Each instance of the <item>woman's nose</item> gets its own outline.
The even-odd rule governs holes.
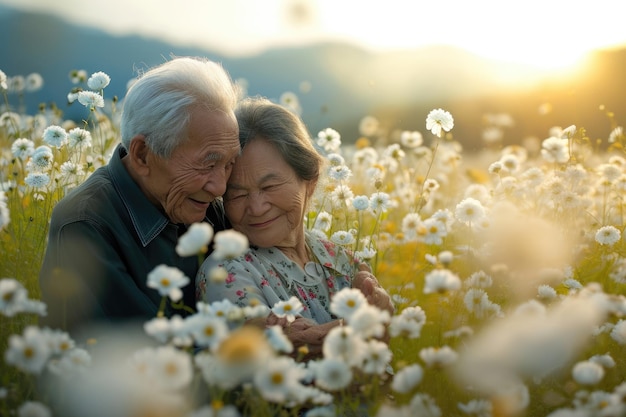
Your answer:
[[[257,191],[255,192],[250,192],[247,197],[247,206],[250,213],[254,215],[262,214],[266,210],[269,205],[265,194],[261,191]]]

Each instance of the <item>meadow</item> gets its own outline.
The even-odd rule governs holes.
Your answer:
[[[57,329],[40,328],[37,321],[47,308],[40,300],[37,277],[45,248],[49,217],[56,202],[104,163],[118,141],[119,100],[106,97],[106,74],[69,73],[76,86],[65,99],[85,109],[83,122],[66,121],[56,105],[42,105],[36,114],[26,114],[21,104],[24,97],[43,83],[37,74],[7,76],[0,71],[0,91],[5,99],[0,111],[0,352],[0,415],[35,416],[322,416],[606,416],[626,416],[626,243],[623,236],[626,219],[626,136],[611,109],[604,109],[612,127],[603,138],[589,138],[583,126],[555,127],[516,144],[504,144],[502,137],[514,121],[504,113],[484,116],[484,149],[468,154],[454,132],[454,115],[437,108],[425,115],[423,131],[386,130],[373,115],[365,115],[359,127],[360,138],[344,138],[331,127],[311,136],[329,164],[306,219],[307,227],[348,248],[367,261],[396,304],[395,315],[382,314],[349,290],[338,294],[333,308],[346,322],[325,340],[323,359],[304,361],[305,351],[295,351],[278,328],[262,332],[243,325],[243,318],[268,313],[259,308],[240,309],[228,303],[198,304],[191,319],[156,317],[128,334],[121,329],[110,340],[78,339]],[[298,96],[287,92],[280,103],[298,111]],[[145,346],[125,343],[138,333],[144,335]],[[104,346],[129,347],[112,354]],[[389,344],[378,340],[387,331]],[[272,309],[285,314],[284,304]]]

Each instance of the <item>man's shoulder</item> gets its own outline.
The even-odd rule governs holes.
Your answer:
[[[59,201],[54,209],[54,213],[57,217],[60,215],[67,216],[72,215],[79,216],[83,213],[94,213],[111,211],[114,208],[110,205],[112,199],[118,199],[113,185],[105,167],[101,167],[88,177],[85,181],[80,184]]]

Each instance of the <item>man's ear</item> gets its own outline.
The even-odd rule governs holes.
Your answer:
[[[147,176],[150,171],[150,167],[148,163],[149,150],[144,135],[137,135],[130,140],[130,149],[128,149],[128,156],[130,165],[135,173],[141,176]]]

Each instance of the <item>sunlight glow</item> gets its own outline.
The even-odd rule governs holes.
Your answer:
[[[563,69],[579,62],[584,55],[594,49],[621,46],[626,43],[626,37],[620,17],[626,9],[626,4],[618,0],[602,0],[583,5],[553,1],[529,0],[522,2],[506,2],[495,0],[444,0],[429,3],[398,0],[385,0],[383,10],[381,3],[356,6],[352,1],[339,2],[328,0],[317,0],[318,13],[323,19],[321,23],[324,31],[333,33],[374,49],[403,49],[435,44],[444,44],[460,47],[481,56],[500,61],[523,64],[540,69]]]
[[[497,0],[439,0],[435,2],[396,0],[373,1],[351,0],[228,0],[187,0],[180,2],[149,0],[110,0],[96,13],[85,13],[83,0],[65,0],[61,2],[49,2],[45,0],[0,0],[5,4],[24,9],[50,12],[76,23],[98,27],[117,35],[138,34],[158,38],[180,45],[205,47],[223,54],[237,56],[259,53],[268,48],[279,46],[294,46],[320,41],[348,41],[372,50],[402,50],[434,45],[451,45],[497,61],[521,64],[539,69],[563,69],[576,63],[590,50],[626,45],[626,36],[622,21],[626,6],[622,0],[597,0],[593,2],[567,2],[548,0],[505,1]]]

